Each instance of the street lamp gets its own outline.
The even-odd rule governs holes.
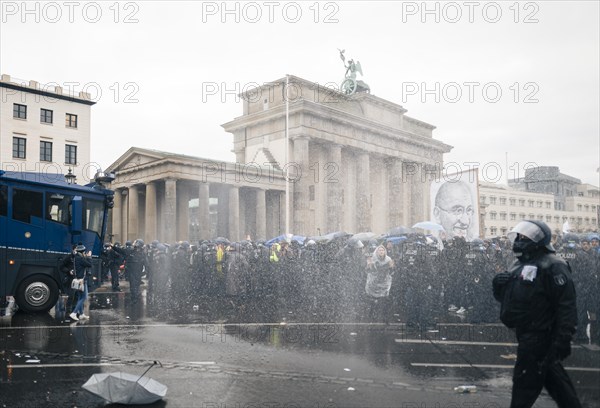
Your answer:
[[[68,172],[64,177],[66,182],[70,185],[74,184],[76,179],[76,175],[73,174],[72,169],[73,168],[69,167]]]

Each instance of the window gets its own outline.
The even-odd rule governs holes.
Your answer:
[[[519,199],[519,205],[521,206],[525,206],[525,200],[523,199]]]
[[[77,128],[77,115],[68,113],[66,113],[66,127],[73,128]]]
[[[506,236],[507,232],[507,228],[506,227],[502,227],[501,230],[501,234],[504,236]]]
[[[584,209],[587,213],[590,209],[589,205],[585,204],[587,205],[584,205]]]
[[[591,218],[591,223],[595,225],[596,223],[596,218]]]
[[[52,160],[52,142],[41,141],[40,144],[40,161],[51,162]]]
[[[543,204],[543,202],[541,201],[537,201],[537,206],[538,208],[542,208]]]
[[[546,201],[546,209],[551,209],[552,207],[552,202],[548,201]]]
[[[480,200],[481,204],[485,204],[486,200],[486,196],[485,195],[481,195],[480,198]]]
[[[529,207],[534,207],[534,201],[532,200],[528,200],[528,203]]]
[[[519,216],[520,220],[525,220],[526,216],[526,214],[522,213],[520,213]]]
[[[510,220],[512,221],[516,221],[516,213],[511,213],[510,216]]]
[[[510,197],[509,202],[511,206],[515,206],[516,204],[516,200],[515,198],[511,198]]]
[[[546,218],[546,222],[549,223],[552,221],[552,217],[549,215],[547,215]]]
[[[492,220],[496,220],[497,218],[497,213],[495,212],[491,212],[490,215],[490,219]]]
[[[8,187],[6,186],[0,186],[0,216],[7,216],[8,202]]]
[[[581,204],[577,204],[577,211],[582,211],[582,205]]]
[[[310,185],[309,188],[309,201],[314,201],[315,199],[315,187],[314,185]]]
[[[77,165],[77,146],[73,145],[67,145],[69,144],[65,145],[65,164]]]
[[[544,216],[542,214],[538,214],[538,220],[542,221],[544,220]]]
[[[27,117],[27,107],[26,105],[18,104],[14,103],[16,104],[13,104],[13,118],[24,119],[28,118]]]
[[[529,215],[528,213],[528,217],[530,220],[534,220],[535,219],[535,215],[533,213],[530,213]]]
[[[13,198],[12,217],[14,220],[32,224],[32,217],[42,218],[43,210],[43,197],[42,193],[18,189],[13,189]]]
[[[506,205],[506,198],[504,197],[500,197],[500,205]]]
[[[500,219],[505,221],[507,218],[507,214],[503,212],[501,212],[500,215]]]
[[[490,197],[490,203],[491,205],[495,205],[496,203],[496,197]]]
[[[60,194],[53,193],[46,193],[46,219],[49,220],[67,225],[71,225],[71,204],[73,197]]]
[[[494,237],[497,233],[497,227],[491,227],[490,229],[492,237],[493,235]]]
[[[26,157],[26,140],[25,138],[17,137],[13,137],[13,158],[25,159]]]
[[[592,205],[592,207],[591,207],[593,212],[597,211],[596,210],[596,205]]]
[[[53,112],[52,110],[44,109],[42,108],[40,111],[40,119],[41,123],[53,124]]]
[[[101,234],[104,212],[103,213],[104,203],[100,201],[91,200],[84,197],[83,202],[82,220],[84,229],[95,232],[99,235]]]
[[[554,216],[554,221],[555,223],[559,223],[560,221],[560,216]]]

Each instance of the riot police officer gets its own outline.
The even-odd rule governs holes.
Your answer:
[[[130,292],[132,297],[132,301],[136,302],[140,292],[140,287],[142,280],[143,272],[146,266],[146,255],[144,252],[144,241],[140,239],[136,239],[131,246],[131,250],[124,248],[115,248],[116,252],[125,257],[126,269],[130,286]]]
[[[554,254],[549,227],[540,220],[520,221],[508,235],[513,243],[513,251],[517,259],[508,271],[495,276],[493,283],[494,298],[501,302],[500,318],[507,327],[515,329],[518,342],[517,359],[514,370],[511,408],[529,408],[533,405],[544,386],[560,408],[577,408],[581,406],[572,383],[561,363],[571,353],[571,339],[576,330],[577,320],[576,295],[569,265]]]

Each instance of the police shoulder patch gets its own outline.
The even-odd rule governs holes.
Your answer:
[[[554,276],[554,281],[557,286],[563,286],[566,284],[567,280],[566,276],[565,275],[561,273]]]

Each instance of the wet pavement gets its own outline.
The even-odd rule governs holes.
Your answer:
[[[140,374],[157,359],[162,365],[151,369],[147,375],[170,387],[165,400],[151,406],[219,408],[274,407],[504,407],[509,405],[512,367],[515,360],[516,344],[512,333],[499,324],[470,325],[453,318],[423,328],[408,326],[400,321],[384,324],[327,321],[313,315],[310,319],[295,310],[278,312],[252,320],[246,319],[244,312],[221,315],[210,310],[219,308],[209,302],[176,305],[169,301],[157,304],[144,296],[134,304],[127,292],[113,293],[102,287],[90,297],[90,321],[71,322],[58,310],[42,315],[15,314],[0,319],[0,407],[105,407],[104,400],[81,389],[81,385],[94,373],[118,371]],[[585,407],[600,407],[600,347],[593,345],[575,345],[565,364]],[[556,407],[545,391],[534,407]],[[457,393],[454,388],[463,385],[476,385],[476,393]]]

